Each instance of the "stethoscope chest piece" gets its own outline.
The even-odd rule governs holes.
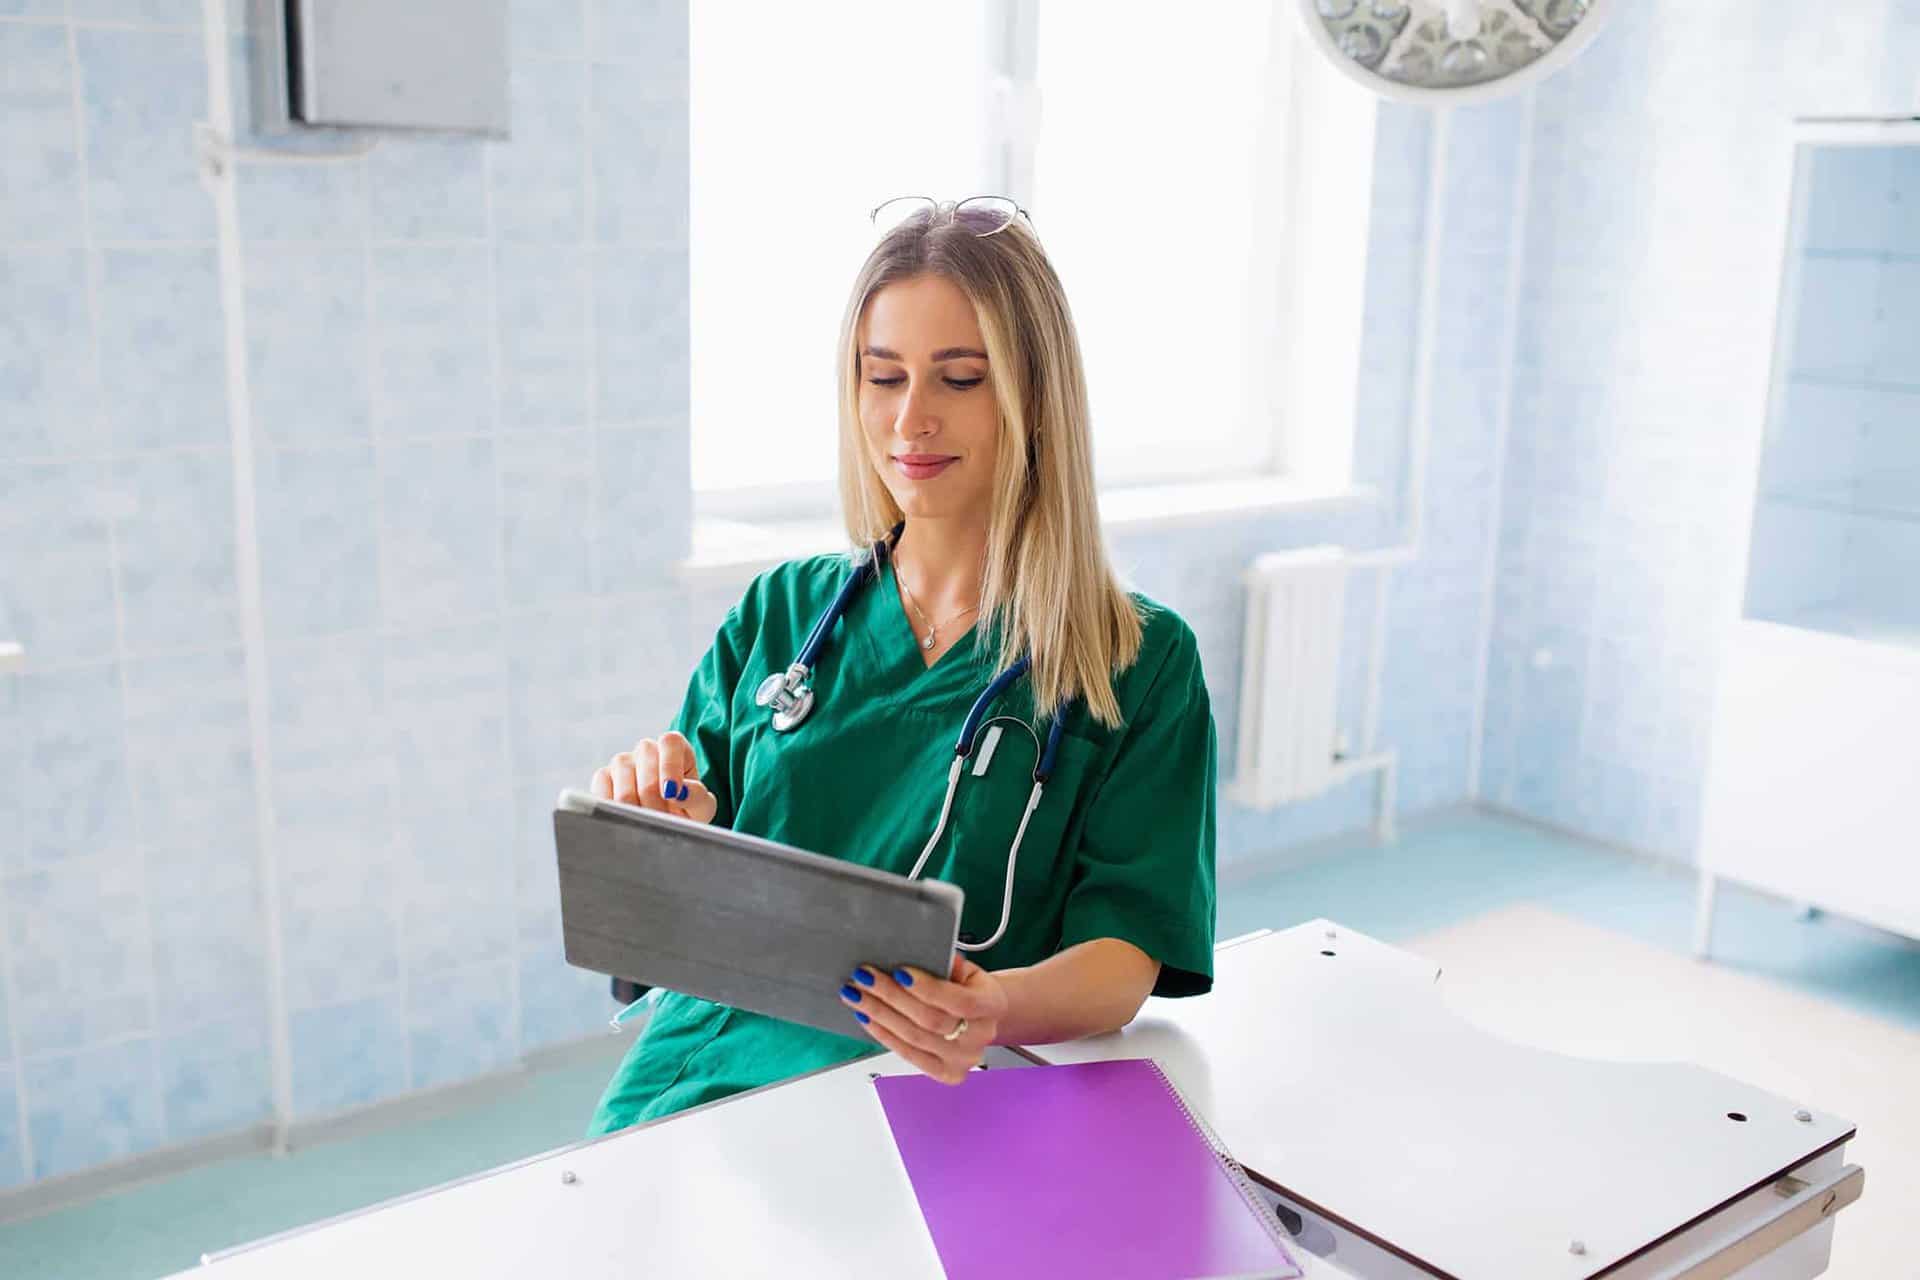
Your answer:
[[[884,553],[878,546],[875,554],[847,575],[836,596],[814,626],[795,661],[782,672],[767,676],[756,688],[755,704],[773,710],[770,719],[774,731],[789,732],[807,718],[816,699],[808,679],[826,638],[864,582],[879,579],[878,565]],[[994,717],[1020,725],[1034,740],[1036,758],[1029,797],[1007,853],[999,926],[983,941],[966,934],[958,943],[959,949],[971,952],[988,951],[1005,933],[1009,923],[1018,854],[1027,829],[1054,768],[1067,709],[1064,704],[1056,710],[1043,747],[1032,727],[1013,717]],[[958,781],[974,753],[976,740],[992,704],[1016,680],[1030,672],[1031,658],[1022,656],[993,680],[974,702],[963,725],[948,772],[948,781],[937,824],[907,878],[919,877],[948,826]],[[975,777],[985,773],[999,735],[997,723],[989,731],[980,757],[971,760]],[[889,548],[904,529],[904,521],[893,528],[885,545]]]
[[[808,673],[806,666],[797,663],[782,672],[770,675],[758,686],[755,696],[756,705],[773,708],[771,722],[774,729],[781,732],[789,731],[805,720],[814,703],[814,692],[806,680]]]

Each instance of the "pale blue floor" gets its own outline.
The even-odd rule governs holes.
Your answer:
[[[0,1229],[0,1277],[152,1277],[193,1266],[202,1254],[577,1141],[623,1042],[609,1038],[606,1060],[535,1072],[502,1096],[379,1133],[324,1143],[277,1161],[264,1155],[230,1159]],[[1260,875],[1227,874],[1221,893],[1219,937],[1324,916],[1386,940],[1401,940],[1517,902],[1532,902],[1582,921],[1682,952],[1690,945],[1694,877],[1505,819],[1463,812],[1408,825],[1397,845],[1381,849],[1362,842],[1293,853]],[[1920,1029],[1920,949],[1829,917],[1801,922],[1787,905],[1737,890],[1722,889],[1716,939],[1718,961],[1814,993],[1875,1016]]]

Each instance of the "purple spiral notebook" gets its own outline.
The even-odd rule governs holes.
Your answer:
[[[942,1264],[952,1280],[1019,1275],[1129,1277],[1297,1277],[1304,1274],[1282,1242],[1278,1222],[1152,1059],[1123,1059],[1070,1065],[1007,1068],[972,1072],[961,1086],[949,1086],[922,1075],[884,1076],[874,1085]]]

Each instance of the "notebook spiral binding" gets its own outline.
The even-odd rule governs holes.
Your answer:
[[[1273,1212],[1255,1190],[1243,1167],[1235,1160],[1209,1124],[1191,1105],[1157,1061],[1146,1059],[1153,1067],[1155,1072],[1194,1128],[1221,1161],[1231,1181],[1297,1275],[1303,1274],[1289,1246],[1289,1241]]]

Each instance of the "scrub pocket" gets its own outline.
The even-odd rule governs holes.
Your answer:
[[[925,873],[958,885],[965,892],[960,941],[983,942],[999,927],[1006,884],[1007,860],[1031,794],[1036,756],[1032,740],[1015,726],[1001,724],[1002,734],[984,775],[974,776],[971,763],[959,782],[948,833]],[[989,952],[969,953],[971,958],[989,968],[1030,961],[1021,958],[1053,933],[1067,886],[1058,882],[1069,866],[1059,855],[1073,818],[1085,803],[1088,775],[1099,748],[1069,732],[1062,735],[1052,775],[1020,841],[1007,934]]]
[[[605,1087],[587,1131],[588,1138],[610,1133],[643,1120],[661,1095],[678,1083],[693,1058],[719,1035],[733,1011],[728,1007],[675,992],[663,997]]]

